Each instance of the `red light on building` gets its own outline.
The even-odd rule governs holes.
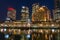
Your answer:
[[[7,18],[10,18],[12,20],[16,20],[16,10],[14,8],[10,7],[6,10],[8,10],[7,14]]]
[[[11,7],[7,9],[10,11],[14,10],[14,8],[11,8]]]

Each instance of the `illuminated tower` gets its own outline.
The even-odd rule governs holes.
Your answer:
[[[21,13],[21,20],[23,21],[27,21],[29,18],[29,8],[25,6],[22,6]]]
[[[13,8],[8,8],[7,16],[6,20],[8,20],[15,21],[16,19],[16,10]]]
[[[60,0],[55,0],[55,9],[53,11],[53,17],[55,21],[60,21]]]
[[[50,21],[51,19],[50,11],[47,7],[43,6],[38,9],[36,11],[32,16],[32,21]]]

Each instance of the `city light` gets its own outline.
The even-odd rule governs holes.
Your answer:
[[[6,27],[4,30],[5,31],[7,31]]]
[[[56,30],[52,29],[52,33],[53,32]]]
[[[42,28],[41,30],[38,31],[42,33],[43,33],[43,32]]]
[[[23,27],[26,27],[26,24],[24,24]]]
[[[1,26],[4,26],[4,24],[1,24]]]
[[[1,29],[0,31],[3,32],[5,30]]]
[[[52,27],[56,25],[52,24],[51,24]]]
[[[25,8],[25,6],[22,6],[22,8]]]
[[[27,38],[30,38],[30,34],[29,35],[28,33]]]
[[[27,25],[29,28],[31,26],[29,22]]]
[[[43,24],[38,24],[41,26],[43,26]]]
[[[9,35],[7,34],[5,34],[5,38],[8,39],[9,37]]]
[[[49,26],[47,23],[46,26]]]
[[[9,26],[5,24],[4,26],[7,27]]]
[[[31,32],[30,28],[28,31],[28,34],[32,33]]]

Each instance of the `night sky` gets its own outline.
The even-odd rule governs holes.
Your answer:
[[[5,20],[7,16],[6,17],[7,13],[7,9],[8,7],[12,7],[16,9],[17,13],[17,19],[20,19],[20,13],[21,15],[20,11],[22,6],[28,6],[30,10],[30,16],[31,14],[31,10],[33,2],[34,3],[38,3],[42,6],[45,5],[46,6],[51,10],[55,9],[54,8],[54,0],[0,0],[0,20],[4,20],[3,21]]]

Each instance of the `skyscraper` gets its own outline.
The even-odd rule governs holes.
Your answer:
[[[60,0],[55,0],[55,9],[53,11],[53,17],[55,21],[60,20]]]
[[[56,21],[60,20],[60,10],[59,9],[55,9],[54,11],[53,9],[53,17],[55,21]]]
[[[29,8],[25,6],[22,6],[21,13],[21,20],[24,21],[28,21],[29,17]]]
[[[6,20],[8,20],[15,21],[16,19],[16,10],[13,8],[8,8],[7,16]]]

